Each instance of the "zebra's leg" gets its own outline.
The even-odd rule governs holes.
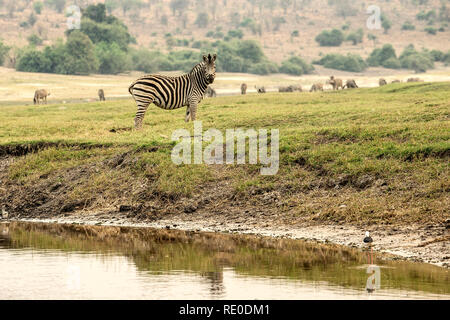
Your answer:
[[[190,113],[190,117],[192,121],[195,121],[196,119],[197,103],[194,102],[189,105]]]
[[[145,116],[145,113],[150,103],[148,102],[137,102],[138,109],[135,118],[135,129],[139,130],[140,129],[142,128],[144,116]]]
[[[187,106],[186,111],[185,122],[189,122],[190,116],[190,106]]]

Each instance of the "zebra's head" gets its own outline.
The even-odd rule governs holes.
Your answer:
[[[204,55],[203,57],[204,67],[205,76],[209,84],[213,83],[215,78],[216,72],[216,68],[215,63],[217,56],[216,54],[212,55],[208,53],[208,56]]]

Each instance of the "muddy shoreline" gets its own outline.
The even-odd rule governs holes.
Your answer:
[[[374,241],[373,250],[377,252],[388,255],[394,260],[404,260],[427,263],[446,268],[450,268],[450,230],[449,225],[435,226],[431,225],[423,226],[416,225],[404,226],[383,226],[377,225],[362,227],[346,224],[341,225],[301,223],[294,225],[284,225],[268,226],[262,221],[249,223],[247,227],[240,221],[227,221],[210,214],[186,214],[156,220],[152,219],[138,219],[128,217],[126,213],[117,213],[113,215],[109,212],[106,213],[76,213],[68,215],[43,218],[16,218],[9,220],[23,222],[115,226],[181,230],[186,231],[227,233],[295,239],[319,243],[328,243],[363,249],[364,245],[362,241],[365,230],[370,231]]]

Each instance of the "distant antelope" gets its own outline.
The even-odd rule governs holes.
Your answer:
[[[287,87],[279,87],[279,92],[293,92],[297,91],[302,92],[302,88],[301,86],[297,86],[291,85]]]
[[[104,91],[103,89],[99,89],[98,92],[99,100],[102,101],[106,101]]]
[[[256,87],[255,85],[255,89],[256,88],[258,93],[266,93],[265,87],[264,86],[262,87]]]
[[[355,88],[359,88],[356,83],[354,79],[350,79],[346,81],[346,83],[343,88],[347,87],[348,89]]]
[[[47,104],[47,98],[50,94],[50,92],[48,92],[44,89],[40,89],[35,91],[34,99],[33,100],[35,105],[37,104],[39,105],[41,100],[46,102],[44,103]]]
[[[329,77],[331,78],[325,83],[332,85],[334,91],[335,90],[339,90],[339,88],[343,89],[343,83],[342,79],[335,79],[334,76]]]
[[[388,84],[387,83],[385,79],[384,78],[380,78],[382,79],[379,79],[379,86],[383,86]]]
[[[323,91],[323,84],[319,83],[315,83],[317,84],[313,84],[311,87],[310,92],[321,91]]]
[[[242,83],[241,86],[241,94],[244,95],[246,94],[247,89],[247,85],[246,83]]]
[[[419,78],[410,78],[406,80],[408,81],[406,82],[423,82],[425,81]]]

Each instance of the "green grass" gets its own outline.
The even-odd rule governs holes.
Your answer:
[[[203,123],[203,129],[216,128],[224,132],[229,128],[275,128],[280,130],[280,171],[276,176],[260,177],[257,165],[214,166],[200,165],[175,166],[169,158],[174,142],[170,141],[173,130],[185,128],[193,132],[193,124],[183,122],[185,110],[165,111],[152,105],[147,112],[142,131],[131,130],[136,109],[132,100],[109,101],[105,103],[94,103],[36,106],[6,106],[0,108],[0,147],[29,144],[55,143],[50,149],[23,157],[10,165],[8,179],[32,185],[43,176],[57,176],[60,171],[105,160],[117,153],[131,151],[136,161],[127,168],[107,168],[95,173],[100,181],[107,175],[122,176],[124,181],[132,184],[138,179],[145,182],[147,192],[167,196],[171,198],[190,197],[212,186],[227,181],[242,201],[258,194],[276,190],[283,193],[281,213],[292,214],[300,219],[316,216],[321,220],[377,223],[381,221],[406,222],[439,221],[447,217],[448,201],[444,201],[449,189],[450,124],[450,83],[392,84],[378,88],[316,93],[271,94],[222,97],[204,100],[199,106],[198,117]],[[85,187],[85,193],[101,192],[102,183],[95,189]],[[367,187],[358,181],[368,176],[371,182]],[[346,210],[336,209],[336,203],[346,203]],[[75,194],[83,198],[83,183]],[[88,149],[73,147],[81,145],[93,145]],[[383,188],[376,189],[377,181],[382,181]],[[320,206],[312,199],[322,199]]]

